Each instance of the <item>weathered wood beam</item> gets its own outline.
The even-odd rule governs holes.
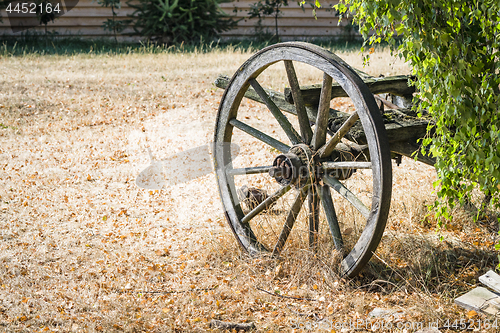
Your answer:
[[[283,93],[272,90],[271,89],[263,88],[270,98],[281,110],[294,115],[297,115],[297,113],[295,105],[286,101]],[[213,84],[219,88],[226,89],[229,83],[230,79],[229,77],[223,75],[219,75]],[[253,88],[249,87],[244,96],[245,97],[260,103],[265,104],[264,102]],[[314,123],[316,121],[317,113],[317,107],[310,107],[306,106],[306,110],[307,116],[310,121]],[[330,108],[329,114],[329,118],[334,118],[341,117],[347,115],[346,113],[336,110]]]
[[[426,118],[420,118],[416,117],[414,112],[408,109],[399,109],[395,110],[387,110],[383,117],[386,130],[389,139],[391,151],[409,157],[413,157],[412,154],[417,151],[417,159],[422,162],[431,165],[435,165],[435,159],[428,156],[423,156],[420,152],[420,144],[416,142],[418,138],[424,138],[427,134],[427,127],[431,120]],[[336,133],[351,115],[337,110],[330,109],[328,128],[332,133]],[[283,93],[277,92],[269,89],[263,88],[278,107],[284,111],[296,115],[296,110],[294,105],[286,101]],[[366,145],[366,138],[360,122],[358,120],[345,136],[345,138],[360,145]],[[219,76],[214,85],[225,90],[231,78],[224,76]],[[260,103],[264,103],[256,92],[250,87],[245,94],[245,97]],[[315,122],[317,113],[317,107],[306,106],[307,115],[311,122]]]
[[[418,138],[414,138],[404,141],[390,142],[390,150],[395,153],[414,159],[416,153],[417,161],[427,164],[431,166],[434,166],[436,162],[436,159],[428,154],[424,155],[421,152],[421,144],[417,142]]]
[[[388,138],[390,143],[404,141],[415,138],[421,138],[426,136],[428,123],[432,120],[423,118],[419,118],[411,116],[405,113],[405,112],[410,110],[399,109],[397,110],[388,110],[384,112],[383,117],[384,122]],[[358,121],[349,131],[345,136],[345,138],[360,145],[365,145],[367,142],[361,123]],[[335,118],[330,118],[329,125],[329,130],[334,133],[338,131],[342,125],[346,122],[350,115],[346,113],[344,116]]]
[[[279,92],[271,90],[272,89],[262,88],[270,98],[276,105],[277,107],[286,112],[296,115],[296,111],[295,106],[291,103],[286,102],[283,94]],[[245,93],[245,97],[260,103],[265,104],[265,103],[258,94],[252,87],[249,87]],[[228,76],[219,75],[213,84],[219,88],[226,89],[229,83],[230,79]],[[310,117],[310,119],[315,119],[315,117]]]
[[[396,76],[377,78],[369,78],[363,79],[373,94],[392,93],[390,94],[401,96],[407,96],[412,95],[415,91],[415,87],[408,84],[412,77],[402,75],[400,76]],[[309,106],[318,106],[321,89],[321,85],[317,84],[315,85],[302,86],[300,90],[305,104]],[[331,98],[342,97],[349,97],[343,89],[338,83],[334,83],[332,86]],[[286,88],[284,93],[286,102],[293,104],[293,97],[290,88]]]

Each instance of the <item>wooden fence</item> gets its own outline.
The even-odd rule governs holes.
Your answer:
[[[329,8],[338,1],[332,0],[335,2],[323,3],[324,8],[317,10],[317,19],[313,17],[311,5],[306,4],[303,9],[295,2],[291,1],[288,7],[283,7],[282,14],[278,20],[279,33],[283,40],[341,37],[352,34],[345,20],[339,25],[335,10]],[[93,38],[112,37],[112,33],[103,29],[103,22],[112,18],[111,7],[102,7],[94,0],[65,0],[66,8],[72,9],[48,24],[46,29],[51,32],[57,32],[57,36],[79,36]],[[247,19],[250,5],[257,0],[237,0],[235,1],[221,4],[222,9],[227,13],[235,18],[242,19],[238,24],[237,28],[222,34],[223,39],[240,38],[238,39],[254,37],[257,31],[266,32],[274,35],[275,29],[275,19],[268,17],[261,20],[260,29],[256,30],[258,23],[257,19]],[[1,14],[3,21],[0,25],[0,35],[13,36],[20,36],[19,32],[13,33],[7,13],[2,9]],[[130,18],[126,16],[133,13],[133,9],[124,3],[122,8],[115,10],[118,15],[116,19],[121,20]],[[128,26],[119,37],[120,40],[138,40],[138,36],[128,36],[134,30]],[[41,33],[45,31],[45,26],[37,26],[29,30]],[[18,19],[11,19],[13,24],[19,23]]]

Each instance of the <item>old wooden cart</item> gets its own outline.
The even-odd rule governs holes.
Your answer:
[[[276,256],[287,250],[291,252],[306,249],[320,255],[330,265],[338,264],[340,275],[355,276],[370,259],[382,238],[390,207],[392,180],[392,157],[399,163],[402,155],[411,156],[416,150],[420,161],[432,165],[434,160],[418,153],[419,147],[417,140],[425,136],[428,120],[416,117],[410,106],[414,89],[408,76],[375,78],[352,68],[331,52],[311,44],[294,42],[277,44],[261,50],[244,63],[231,78],[220,76],[216,82],[217,86],[225,89],[219,108],[215,131],[214,161],[220,194],[227,219],[241,247],[252,254],[268,254]],[[317,71],[321,84],[305,86],[299,85],[300,71]],[[262,87],[259,82],[267,81],[274,87],[273,75],[281,68],[286,86],[282,91]],[[331,107],[333,98],[339,98],[350,110],[340,111]],[[237,143],[242,146],[241,155],[233,159],[229,143]],[[265,104],[266,110],[243,101],[243,97]],[[268,133],[257,127],[267,127],[269,121],[276,123],[276,129]],[[269,184],[269,192],[262,190],[264,184]],[[265,157],[257,156],[263,149]]]

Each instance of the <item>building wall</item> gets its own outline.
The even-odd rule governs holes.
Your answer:
[[[68,12],[47,24],[47,31],[56,31],[59,36],[72,36],[93,37],[95,38],[113,36],[109,31],[105,31],[102,27],[104,21],[112,18],[112,13],[111,8],[101,7],[96,1],[88,0],[79,0],[75,7],[75,0],[65,0],[66,6],[70,6],[74,7]],[[6,12],[2,9],[1,14],[3,22],[0,25],[0,35],[20,35],[20,33],[13,33],[10,27],[10,22]],[[118,13],[117,19],[126,19],[128,14],[132,14],[134,10],[126,5],[119,9],[114,11]],[[45,31],[44,25],[29,29],[41,33]],[[124,34],[134,31],[130,27],[123,31]],[[122,37],[119,39],[130,39],[132,38]]]
[[[330,8],[339,1],[321,1],[324,8],[316,10],[316,18],[313,16],[312,7],[306,4],[303,9],[294,1],[290,1],[288,6],[282,8],[282,14],[278,20],[278,32],[282,40],[338,37],[346,34],[347,30],[345,27],[348,21],[344,20],[339,26],[338,17],[335,10]],[[236,0],[236,1],[220,4],[225,12],[230,14],[238,19],[242,18],[236,29],[223,33],[224,38],[243,38],[255,35],[258,19],[248,19],[248,11],[251,5],[257,1],[251,0]],[[267,17],[261,21],[262,31],[275,35],[275,21],[273,17]],[[236,14],[232,11],[236,9]]]
[[[311,6],[306,4],[304,11],[296,2],[291,1],[288,7],[283,7],[283,12],[278,21],[279,33],[283,40],[318,38],[328,38],[334,36],[343,36],[346,32],[346,20],[338,26],[338,18],[335,14],[335,10],[327,9],[338,1],[326,3],[322,1],[325,9],[317,9],[317,20],[313,16]],[[101,7],[96,1],[88,0],[79,0],[75,6],[75,0],[65,0],[66,6],[73,6],[74,8],[47,25],[48,31],[56,31],[59,36],[103,37],[112,37],[112,33],[102,28],[103,22],[112,18],[111,8]],[[221,4],[222,9],[230,15],[241,20],[236,29],[223,33],[222,37],[226,39],[237,38],[249,38],[255,36],[258,19],[247,19],[249,6],[257,0],[238,0]],[[0,25],[0,35],[20,35],[20,33],[13,33],[10,27],[10,22],[6,12],[2,9],[1,14],[3,21]],[[275,23],[274,18],[266,18],[261,21],[261,31],[268,32],[274,35],[275,29]],[[114,11],[118,13],[117,20],[126,19],[133,13],[133,9],[124,3],[122,8]],[[118,39],[125,40],[136,40],[140,38],[125,36],[134,30],[129,26]],[[44,32],[45,26],[38,26],[29,30],[31,31]]]

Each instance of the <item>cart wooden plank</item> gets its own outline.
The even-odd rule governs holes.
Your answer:
[[[373,94],[389,93],[394,95],[403,96],[411,96],[415,91],[415,86],[408,84],[415,78],[410,76],[401,75],[399,76],[394,76],[378,78],[363,78],[363,80]],[[302,86],[300,88],[305,104],[310,106],[314,106],[318,105],[321,89],[321,85],[316,84],[314,85]],[[331,98],[342,97],[348,97],[347,93],[342,88],[337,82],[332,85],[332,91]],[[290,88],[285,88],[284,94],[286,102],[293,104],[293,99]]]
[[[414,157],[413,154],[417,151],[417,159],[422,162],[431,165],[435,165],[435,159],[423,155],[419,152],[420,146],[418,139],[426,136],[427,132],[427,127],[432,120],[425,118],[418,118],[414,112],[408,109],[398,109],[386,110],[384,113],[384,123],[392,152],[409,157]],[[269,95],[270,99],[283,111],[297,115],[295,105],[287,101],[284,93],[264,88],[265,92]],[[346,122],[350,114],[330,108],[328,126],[329,130],[334,133],[339,129],[342,124]],[[360,145],[366,144],[366,138],[359,120],[349,131],[344,138]],[[265,103],[251,86],[249,87],[244,96],[259,103]],[[220,75],[216,80],[214,84],[218,87],[224,89],[229,85],[230,78],[226,76]],[[307,116],[311,122],[316,122],[317,108],[310,105],[306,105]],[[383,91],[388,91],[384,87]]]

